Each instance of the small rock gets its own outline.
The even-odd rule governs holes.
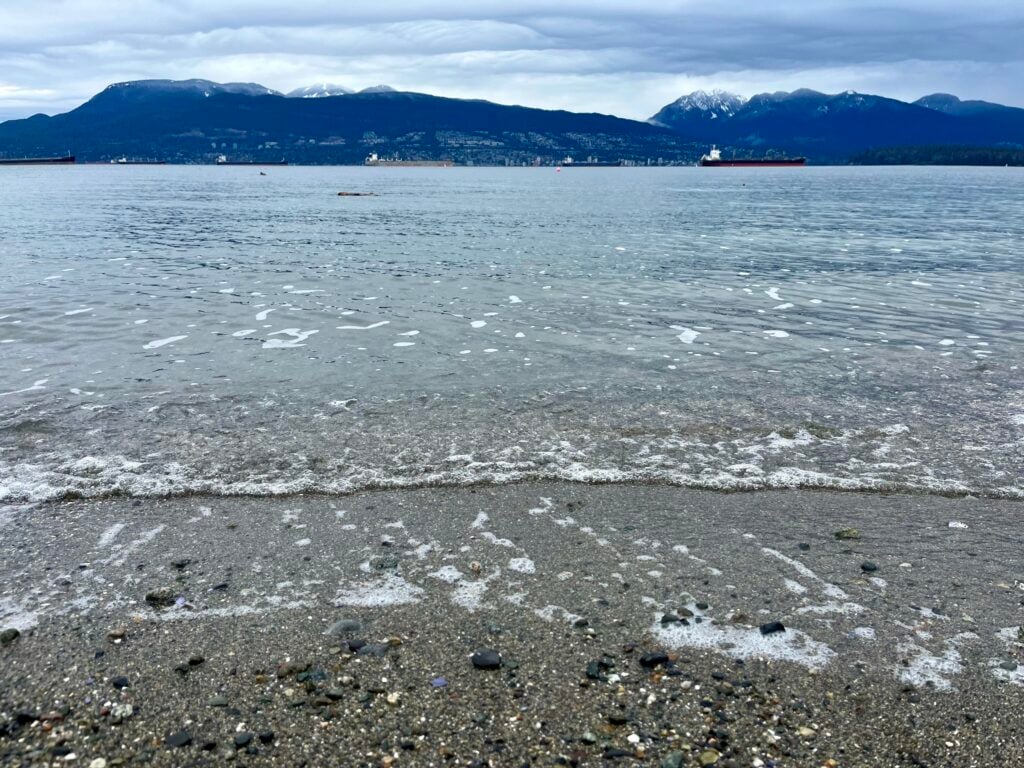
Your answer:
[[[0,632],[0,644],[7,645],[11,643],[20,636],[20,631],[15,628],[9,628]]]
[[[660,651],[655,651],[643,655],[640,657],[639,662],[644,668],[652,668],[669,663],[669,658],[666,652]]]
[[[251,732],[242,732],[240,733],[236,733],[233,740],[236,749],[241,749],[247,747],[251,742],[254,736]]]
[[[500,668],[501,664],[501,657],[496,651],[489,649],[482,649],[475,652],[471,658],[472,663],[475,668],[483,670],[495,670]]]
[[[860,539],[861,535],[859,530],[851,527],[838,530],[834,533],[834,537],[839,540],[853,540]]]
[[[114,643],[118,643],[125,639],[127,635],[127,630],[123,627],[118,627],[109,631],[107,635],[107,639]]]
[[[163,587],[146,593],[145,597],[145,601],[151,608],[163,608],[175,605],[177,596],[177,591],[172,587]]]
[[[801,726],[796,730],[800,736],[804,738],[813,738],[818,734],[814,730],[806,726]]]
[[[340,619],[332,625],[326,630],[325,634],[332,636],[359,632],[363,627],[362,623],[358,620],[354,619]]]
[[[1000,663],[999,666],[1002,670],[1013,672],[1017,670],[1018,666],[1017,662],[1012,660],[1008,660]]]
[[[810,549],[810,544],[808,543],[799,543],[798,546],[799,550],[804,551],[809,551]]]
[[[431,686],[434,688],[442,688],[447,687],[448,683],[444,677],[436,677],[431,682]]]
[[[176,748],[185,747],[192,743],[192,737],[187,730],[181,730],[171,734],[165,738],[165,744],[169,747]]]
[[[401,692],[393,692],[388,694],[386,698],[387,703],[392,706],[396,706],[400,703],[401,699]]]
[[[871,561],[865,561],[861,563],[861,570],[866,573],[870,573],[874,572],[878,570],[877,564]]]
[[[269,744],[273,742],[275,738],[274,732],[270,730],[262,732],[258,735],[259,741],[264,744]]]
[[[130,682],[127,676],[119,676],[111,679],[111,684],[115,689],[121,690],[130,687]]]
[[[394,570],[398,568],[400,562],[398,556],[393,554],[389,554],[375,557],[370,560],[371,567],[377,570]]]
[[[208,700],[208,706],[218,708],[223,708],[229,705],[228,699],[222,695],[217,695]]]
[[[660,768],[681,768],[685,756],[683,752],[675,751],[665,756],[660,763]]]
[[[581,742],[585,744],[592,745],[597,743],[598,739],[596,735],[589,731],[582,733],[580,738]]]
[[[760,625],[760,629],[761,635],[768,635],[780,632],[786,632],[785,627],[781,621],[773,621]]]
[[[666,613],[662,615],[660,622],[663,625],[678,623],[682,617],[672,613]]]
[[[108,763],[105,758],[100,757],[92,760],[89,764],[89,768],[107,768]]]
[[[714,749],[707,749],[700,753],[698,757],[698,761],[701,766],[710,766],[716,764],[720,757],[720,753]]]
[[[188,660],[188,665],[192,667],[201,665],[205,662],[205,658],[199,654],[195,654],[190,656]]]

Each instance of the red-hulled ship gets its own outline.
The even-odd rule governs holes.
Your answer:
[[[743,158],[722,159],[720,150],[713,146],[709,153],[702,156],[699,163],[700,167],[789,167],[802,166],[806,164],[806,157],[786,158],[763,158],[759,159]]]

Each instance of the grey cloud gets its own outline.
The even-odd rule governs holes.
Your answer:
[[[800,85],[827,90],[886,88],[885,94],[908,99],[936,89],[1023,105],[1024,51],[1024,5],[1016,0],[979,0],[969,5],[959,0],[893,0],[883,7],[857,0],[778,0],[770,4],[633,0],[565,0],[557,4],[532,0],[459,2],[296,0],[289,3],[264,0],[39,0],[13,7],[0,2],[0,119],[72,107],[110,82],[147,77],[201,77],[258,81],[283,91],[323,79],[359,87],[384,81],[408,89],[644,117],[688,88],[722,86],[748,93]]]

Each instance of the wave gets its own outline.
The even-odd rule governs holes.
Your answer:
[[[369,467],[349,466],[317,471],[306,469],[297,472],[238,470],[207,465],[135,461],[122,455],[73,457],[49,457],[48,461],[0,462],[0,504],[32,503],[113,497],[163,498],[193,495],[275,497],[303,494],[346,495],[373,490],[511,484],[532,481],[560,481],[590,484],[656,484],[725,492],[741,492],[788,489],[927,494],[1024,500],[1024,487],[1018,485],[986,486],[938,476],[926,469],[889,475],[876,472],[823,471],[799,466],[779,465],[767,470],[750,463],[691,471],[678,466],[625,467],[582,462],[567,456],[560,460],[476,461],[470,456],[448,456],[448,466],[392,467]]]

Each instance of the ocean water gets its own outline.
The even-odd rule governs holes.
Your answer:
[[[80,166],[0,170],[0,503],[111,495],[341,493],[370,488],[548,479],[605,482],[643,481],[722,489],[806,487],[1023,497],[1024,486],[1024,171],[1004,168],[602,169],[442,169],[256,168]],[[338,191],[374,192],[373,197],[338,197]]]

